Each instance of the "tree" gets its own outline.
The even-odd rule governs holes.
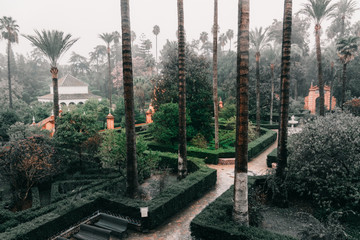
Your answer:
[[[157,25],[156,24],[153,28],[153,33],[156,37],[156,56],[155,60],[157,64],[158,50],[158,46],[157,42],[158,44],[157,38],[160,32],[160,27]]]
[[[332,16],[333,11],[336,5],[330,5],[331,0],[308,0],[307,4],[303,4],[303,8],[301,12],[310,18],[315,24],[315,30],[316,52],[317,62],[318,76],[318,80],[320,99],[320,115],[323,116],[325,115],[324,94],[324,87],[322,67],[321,50],[320,34],[322,21]]]
[[[283,34],[282,52],[281,69],[281,76],[280,117],[279,133],[278,142],[278,153],[277,157],[278,165],[276,170],[275,179],[277,185],[279,190],[274,193],[275,204],[282,207],[286,207],[288,203],[287,196],[287,191],[284,185],[285,175],[285,169],[287,166],[287,140],[288,130],[287,132],[288,121],[290,86],[290,70],[291,64],[290,60],[291,52],[291,42],[292,20],[292,0],[285,0],[284,7]]]
[[[238,44],[237,53],[237,77],[236,81],[237,97],[236,129],[236,137],[235,150],[236,152],[235,159],[234,197],[233,216],[234,221],[242,225],[249,226],[248,201],[248,191],[247,187],[248,183],[247,177],[248,149],[248,120],[249,116],[248,107],[248,97],[249,75],[249,0],[239,0],[238,7],[238,36],[237,40]]]
[[[36,35],[32,36],[33,35],[22,35],[26,38],[46,56],[50,61],[51,68],[50,73],[52,74],[53,96],[55,123],[56,125],[56,120],[59,115],[59,105],[58,82],[58,70],[57,66],[59,58],[79,39],[71,39],[72,35],[68,34],[64,35],[65,34],[61,31],[54,30],[50,31],[42,30],[41,32],[34,30]]]
[[[230,44],[229,49],[230,52],[231,50],[231,43],[233,36],[234,38],[234,33],[232,29],[228,29],[228,31],[226,33],[227,39],[228,39]]]
[[[227,42],[227,37],[225,33],[222,33],[219,38],[220,47],[220,51],[222,51],[222,50],[226,44]]]
[[[342,84],[343,82],[342,90],[342,94],[341,109],[343,110],[344,105],[345,101],[346,80],[346,68],[348,63],[354,59],[357,54],[358,46],[358,39],[360,38],[351,36],[347,38],[339,40],[337,44],[337,49],[339,58],[343,65],[342,78]]]
[[[344,37],[346,30],[347,20],[351,19],[352,16],[358,8],[357,7],[356,1],[352,0],[339,0],[334,6],[334,11],[331,15],[334,19],[332,22],[332,26],[330,26],[330,29],[336,29],[335,25],[336,26],[340,25],[340,31],[338,31],[340,35],[339,38],[344,38]],[[336,30],[335,33],[336,35]]]
[[[217,67],[218,61],[217,53],[218,49],[217,46],[218,26],[218,1],[214,0],[214,11],[213,40],[213,93],[214,113],[214,133],[215,149],[219,149],[219,127],[218,116],[219,112],[218,99],[218,71]]]
[[[55,154],[55,148],[49,143],[48,139],[38,136],[34,136],[25,139],[10,143],[9,147],[3,147],[0,151],[0,169],[1,175],[5,177],[9,181],[13,194],[13,210],[18,211],[31,207],[28,203],[31,199],[31,193],[30,191],[33,186],[50,176],[54,175],[58,169],[59,162],[54,158]]]
[[[93,114],[84,114],[80,111],[74,111],[70,112],[65,112],[58,120],[58,125],[57,130],[54,137],[59,146],[76,151],[78,155],[80,166],[80,170],[83,171],[82,160],[82,153],[84,152],[84,148],[85,142],[96,134],[96,116]]]
[[[178,160],[178,179],[182,179],[186,177],[187,173],[187,160],[186,137],[186,92],[185,69],[185,40],[184,19],[184,15],[183,0],[177,0],[178,22],[178,66],[179,88],[179,137]]]
[[[99,34],[99,38],[100,38],[106,43],[108,59],[108,91],[109,105],[110,103],[109,109],[113,108],[112,107],[112,87],[111,74],[111,70],[110,53],[110,45],[113,40],[114,42],[114,35],[111,33],[102,33],[104,34]]]
[[[270,62],[271,78],[271,91],[270,110],[270,124],[272,124],[273,115],[274,97],[274,88],[275,90],[274,84],[275,76],[274,78],[274,73],[275,67],[279,67],[280,54],[281,52],[280,47],[276,42],[272,45],[268,45],[270,46],[265,50],[268,50],[264,53],[266,54],[266,59]]]
[[[89,64],[87,61],[86,57],[82,56],[81,55],[74,52],[72,52],[70,59],[71,67],[71,71],[72,75],[76,77],[77,76],[80,74],[82,74],[86,73],[90,71]]]
[[[258,135],[260,135],[260,61],[261,53],[260,53],[264,47],[268,44],[269,40],[267,32],[268,28],[264,29],[264,32],[261,26],[259,29],[255,27],[255,30],[250,31],[250,36],[249,34],[251,44],[252,44],[255,49],[256,65],[256,130]]]
[[[8,66],[8,77],[9,97],[9,106],[11,110],[13,108],[12,103],[12,94],[11,73],[10,62],[11,50],[11,44],[14,43],[18,43],[18,35],[19,27],[16,23],[16,20],[15,20],[10,17],[8,17],[4,16],[4,17],[0,19],[0,30],[3,38],[8,40],[7,46]]]
[[[126,192],[130,197],[134,198],[138,191],[138,175],[137,171],[136,148],[135,130],[134,107],[133,73],[132,64],[132,45],[131,47],[132,39],[132,34],[130,26],[130,17],[129,0],[121,0],[121,10],[122,40],[123,73],[124,91],[125,111],[126,133],[126,142],[127,176],[127,187]]]

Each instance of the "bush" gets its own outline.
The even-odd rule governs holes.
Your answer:
[[[106,130],[102,136],[102,142],[100,146],[98,155],[102,164],[103,168],[117,168],[121,171],[126,169],[126,134],[122,132],[118,133],[113,130]],[[144,154],[147,150],[147,144],[142,137],[138,137],[136,145],[137,163],[139,182],[141,182],[146,178],[150,177],[152,169],[156,169],[158,161],[158,157],[152,153]]]
[[[191,144],[196,147],[202,148],[206,148],[207,146],[207,142],[205,138],[202,134],[198,133],[191,141]]]
[[[178,140],[178,133],[179,129],[178,116],[178,104],[172,103],[167,103],[169,104],[164,104],[160,106],[158,112],[157,110],[153,116],[153,122],[150,126],[150,129],[156,142],[169,144],[170,142],[173,146]],[[191,125],[191,119],[187,110],[186,119],[187,126],[186,130],[187,132],[187,136],[190,140],[194,135],[194,129]]]
[[[359,210],[360,190],[360,156],[359,152],[360,146],[360,118],[349,114],[335,113],[317,119],[313,122],[307,124],[301,133],[292,135],[289,139],[289,168],[288,174],[289,186],[299,194],[310,197],[316,205],[322,207],[326,210],[331,210],[331,208],[342,209],[355,209]]]

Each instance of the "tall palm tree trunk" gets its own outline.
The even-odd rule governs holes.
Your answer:
[[[215,149],[219,149],[219,131],[218,114],[219,110],[218,105],[218,90],[217,92],[218,84],[218,76],[217,62],[218,64],[217,57],[217,51],[218,21],[218,0],[214,0],[214,18],[213,47],[213,95],[214,109],[215,137]]]
[[[260,53],[258,52],[255,54],[256,58],[256,132],[259,137],[260,134]]]
[[[136,147],[135,130],[134,107],[133,75],[132,64],[131,39],[130,18],[129,0],[121,0],[121,11],[122,33],[122,47],[123,69],[124,92],[125,110],[126,132],[127,164],[127,187],[126,191],[128,196],[133,197],[137,194],[138,188],[138,175],[137,170]]]
[[[332,109],[332,95],[333,91],[334,75],[334,62],[331,62],[331,76],[330,89],[330,93],[329,108],[331,112]]]
[[[344,106],[345,101],[346,87],[346,72],[347,64],[343,64],[342,82],[342,94],[341,107],[342,111]]]
[[[108,108],[112,109],[112,92],[111,75],[111,67],[110,52],[110,48],[109,45],[107,49],[108,61],[108,75],[109,73],[108,78],[109,76],[108,81],[108,89],[109,101],[109,105],[110,107]]]
[[[11,62],[10,64],[11,58],[11,43],[9,38],[8,43],[7,49],[8,61],[8,80],[9,96],[9,108],[11,109],[13,108],[12,99],[12,95],[11,72],[11,67],[10,69]]]
[[[248,201],[248,190],[247,186],[248,182],[247,176],[248,152],[248,121],[249,111],[248,104],[249,72],[249,0],[239,0],[238,7],[238,38],[237,61],[237,78],[236,82],[237,96],[236,130],[236,140],[235,147],[236,151],[235,160],[234,198],[233,212],[232,216],[234,221],[242,225],[249,226]]]
[[[273,104],[274,100],[273,102],[274,96],[274,64],[272,64],[270,65],[271,69],[271,92],[270,109],[270,124],[274,123],[272,122],[273,116]]]
[[[316,44],[316,52],[318,68],[318,80],[320,99],[320,116],[324,116],[325,115],[324,96],[324,86],[322,68],[321,52],[320,37],[320,31],[321,27],[320,24],[316,24],[315,28]]]
[[[186,92],[185,69],[185,42],[184,19],[184,15],[183,0],[177,0],[178,18],[178,44],[179,78],[179,136],[178,159],[178,179],[183,179],[187,174],[187,160],[186,137]]]
[[[276,182],[280,190],[274,193],[275,197],[274,198],[276,204],[282,207],[286,207],[288,203],[287,200],[287,192],[286,188],[283,183],[285,179],[285,169],[287,165],[287,133],[288,119],[289,105],[290,83],[290,70],[291,64],[290,60],[291,50],[291,43],[292,21],[292,0],[285,0],[284,12],[283,31],[282,53],[281,72],[281,92],[280,121],[278,143],[278,155],[277,157],[278,163],[276,171]]]
[[[55,130],[57,127],[56,121],[59,115],[59,100],[58,83],[58,68],[53,66],[53,68],[52,66],[50,72],[52,75],[53,95],[53,107],[55,123]]]

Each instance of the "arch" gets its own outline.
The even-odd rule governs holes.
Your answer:
[[[84,104],[84,103],[80,101],[78,104],[80,105]]]
[[[60,105],[62,106],[66,106],[68,105],[64,102],[61,102]]]
[[[318,99],[320,95],[319,92],[319,88],[320,87],[311,85],[308,96],[305,97],[305,102],[304,109],[306,110],[310,110],[311,114],[315,114],[317,111],[317,102],[320,100]],[[325,103],[324,101],[325,108],[326,110],[330,110],[330,92],[331,90],[329,86],[324,86],[324,97]],[[333,110],[336,104],[336,100],[333,96],[331,97],[332,101],[331,110]]]

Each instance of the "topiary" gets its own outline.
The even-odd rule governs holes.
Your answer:
[[[350,114],[339,113],[335,113],[315,119],[313,122],[306,124],[301,133],[290,135],[288,147],[289,152],[288,173],[288,183],[291,189],[304,196],[310,197],[316,205],[322,207],[326,210],[331,210],[331,208],[342,209],[355,209],[359,210],[360,190],[360,117],[356,117]]]

